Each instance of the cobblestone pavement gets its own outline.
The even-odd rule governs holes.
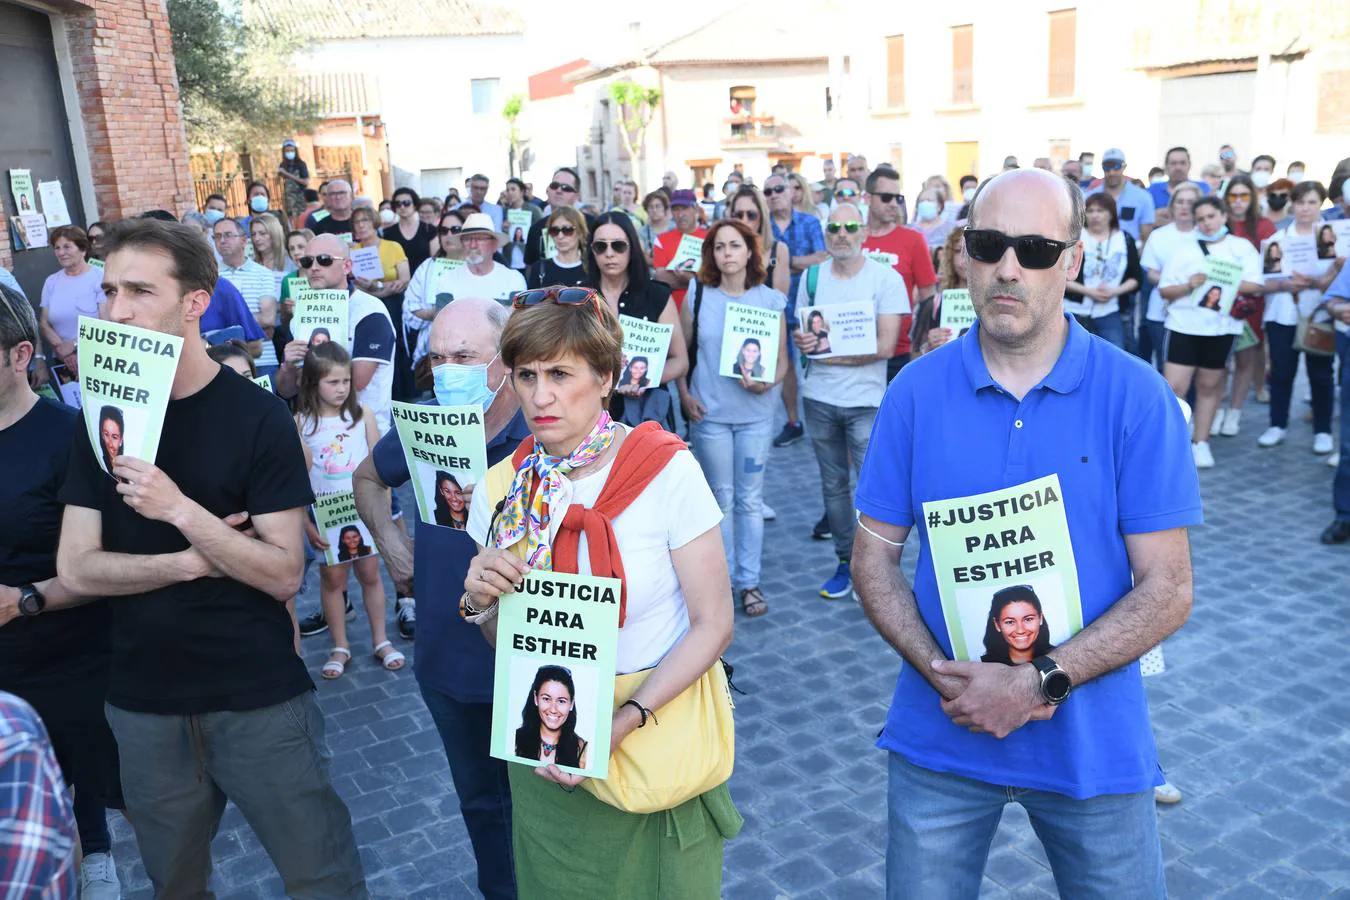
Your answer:
[[[1287,444],[1261,451],[1254,441],[1266,424],[1267,407],[1249,402],[1240,437],[1214,439],[1218,467],[1202,474],[1207,524],[1193,533],[1197,594],[1192,619],[1166,646],[1167,672],[1147,684],[1164,768],[1186,797],[1180,806],[1159,810],[1169,889],[1174,898],[1350,898],[1350,707],[1343,662],[1350,635],[1350,547],[1324,548],[1316,539],[1329,520],[1332,470],[1310,452],[1311,432],[1297,402]],[[830,545],[808,538],[822,508],[810,444],[806,442],[772,454],[766,496],[778,518],[766,528],[764,590],[772,611],[760,620],[739,617],[731,651],[738,687],[738,759],[731,789],[746,818],[746,829],[727,847],[724,895],[729,898],[875,898],[882,895],[885,830],[885,757],[872,743],[884,719],[899,662],[852,601],[824,602],[814,592],[834,567]],[[475,896],[473,859],[443,753],[410,671],[381,672],[368,656],[369,630],[358,622],[351,640],[357,658],[341,682],[319,684],[338,789],[349,806],[374,897],[451,898]],[[988,861],[984,898],[1056,896],[1045,856],[1020,807],[1008,806]],[[276,872],[237,810],[230,806],[215,845],[215,886],[222,898],[282,897]],[[150,894],[128,825],[115,816],[115,850],[128,898]],[[306,658],[317,681],[327,642],[320,636],[305,641]],[[314,589],[301,603],[302,614],[318,603]],[[423,597],[423,605],[456,599]]]

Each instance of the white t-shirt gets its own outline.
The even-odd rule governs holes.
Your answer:
[[[872,302],[877,315],[902,315],[910,312],[908,293],[902,277],[893,268],[866,257],[862,269],[853,278],[841,279],[834,275],[829,261],[820,264],[814,302],[816,306],[844,303]],[[843,366],[814,362],[799,379],[802,397],[840,407],[879,407],[886,388],[887,361],[883,359],[861,366]],[[809,296],[807,274],[799,279],[796,309],[799,320],[803,320],[812,302]]]
[[[1309,317],[1322,301],[1322,292],[1314,288],[1298,291],[1297,300],[1289,291],[1267,294],[1262,321],[1288,326],[1297,326],[1300,316]],[[1297,241],[1315,246],[1317,229],[1323,224],[1319,222],[1305,235],[1297,233],[1294,223],[1277,232],[1263,247],[1262,257],[1264,258],[1264,248],[1271,242],[1279,243],[1283,246]],[[1300,267],[1303,274],[1318,278],[1324,275],[1335,259],[1316,259],[1311,266]],[[1267,279],[1287,279],[1290,273],[1266,275]]]
[[[376,372],[365,389],[358,392],[358,398],[376,417],[378,431],[383,436],[390,428],[395,345],[394,325],[387,309],[381,300],[360,290],[355,290],[350,294],[348,316],[348,339],[347,343],[353,362],[377,362]],[[372,327],[374,323],[366,320],[381,316],[388,325],[388,333]]]
[[[478,276],[472,273],[467,265],[448,272],[441,278],[437,288],[439,292],[448,292],[456,298],[482,298],[493,299],[506,306],[512,293],[526,290],[526,285],[521,272],[494,262],[491,272],[484,276]]]
[[[1236,319],[1229,314],[1190,305],[1188,295],[1169,303],[1164,326],[1171,331],[1198,336],[1240,335],[1243,330],[1244,320]],[[1211,255],[1239,263],[1243,266],[1242,280],[1259,284],[1263,281],[1260,256],[1254,247],[1245,239],[1227,235],[1220,241],[1207,244]],[[1202,272],[1205,258],[1200,248],[1198,239],[1192,238],[1188,244],[1182,244],[1163,268],[1160,280],[1161,287],[1188,283],[1191,276]]]
[[[1195,243],[1194,230],[1181,232],[1173,222],[1151,232],[1145,245],[1141,259],[1141,265],[1144,269],[1161,273],[1178,248],[1187,243]],[[1166,304],[1159,291],[1159,286],[1155,283],[1150,294],[1146,315],[1147,320],[1162,322],[1166,317]]]
[[[1083,243],[1083,286],[1090,288],[1101,286],[1118,287],[1124,279],[1128,253],[1123,231],[1118,230],[1111,232],[1105,240],[1098,240],[1084,229],[1081,236]],[[1076,315],[1098,318],[1119,312],[1119,298],[1115,297],[1105,302],[1097,302],[1094,298],[1078,295],[1066,295],[1064,310]]]
[[[616,671],[622,675],[656,666],[689,629],[688,607],[670,554],[720,524],[722,513],[696,460],[688,450],[679,451],[640,495],[612,521],[627,580],[626,622],[618,637]],[[613,459],[603,468],[575,482],[566,479],[560,512],[574,503],[589,507],[597,501],[613,466]],[[485,545],[494,504],[472,503],[470,509],[467,531],[480,546]],[[590,574],[588,540],[583,533],[578,548],[579,574]],[[552,541],[563,518],[562,514],[552,516],[549,533]]]

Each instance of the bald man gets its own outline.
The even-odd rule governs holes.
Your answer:
[[[887,898],[976,897],[1002,809],[1013,798],[1027,810],[1063,896],[1166,897],[1153,788],[1162,781],[1137,659],[1182,625],[1191,611],[1192,583],[1187,528],[1203,521],[1186,417],[1156,371],[1086,330],[1062,310],[1065,285],[1082,264],[1083,195],[1065,179],[1034,167],[1000,174],[977,190],[964,234],[969,292],[978,320],[964,336],[929,353],[896,375],[881,406],[857,487],[858,537],[851,560],[857,590],[871,623],[906,659],[879,745],[890,752]],[[921,545],[912,589],[900,569],[902,548],[913,529]]]
[[[340,236],[350,244],[352,231],[351,221],[354,199],[354,193],[351,185],[346,180],[336,179],[327,183],[322,192],[323,208],[310,214],[304,225],[316,234],[331,234]]]
[[[515,898],[514,871],[509,851],[511,842],[510,801],[505,763],[488,755],[495,656],[478,628],[461,620],[454,601],[463,594],[465,573],[477,547],[465,531],[440,526],[419,511],[414,542],[392,518],[384,491],[407,483],[411,477],[397,429],[385,435],[353,476],[358,510],[375,540],[398,589],[411,594],[414,582],[422,595],[438,602],[426,604],[416,632],[415,673],[425,702],[440,732],[464,819],[477,858],[479,890],[488,898]],[[431,325],[428,350],[432,366],[485,368],[485,377],[454,393],[438,392],[433,405],[476,405],[484,409],[489,466],[506,457],[530,434],[497,350],[509,310],[493,300],[463,297],[441,309]],[[437,473],[419,464],[417,474],[433,496]]]

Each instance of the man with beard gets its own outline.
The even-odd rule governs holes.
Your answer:
[[[485,213],[469,214],[458,235],[464,251],[464,265],[443,275],[437,288],[441,292],[449,292],[454,298],[475,297],[490,298],[508,306],[512,293],[527,289],[521,272],[495,261],[494,255],[503,242],[505,237]]]

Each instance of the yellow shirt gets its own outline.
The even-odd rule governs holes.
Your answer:
[[[383,268],[383,280],[387,282],[397,280],[397,264],[407,262],[407,257],[401,245],[395,241],[380,239],[378,243],[379,258]]]

